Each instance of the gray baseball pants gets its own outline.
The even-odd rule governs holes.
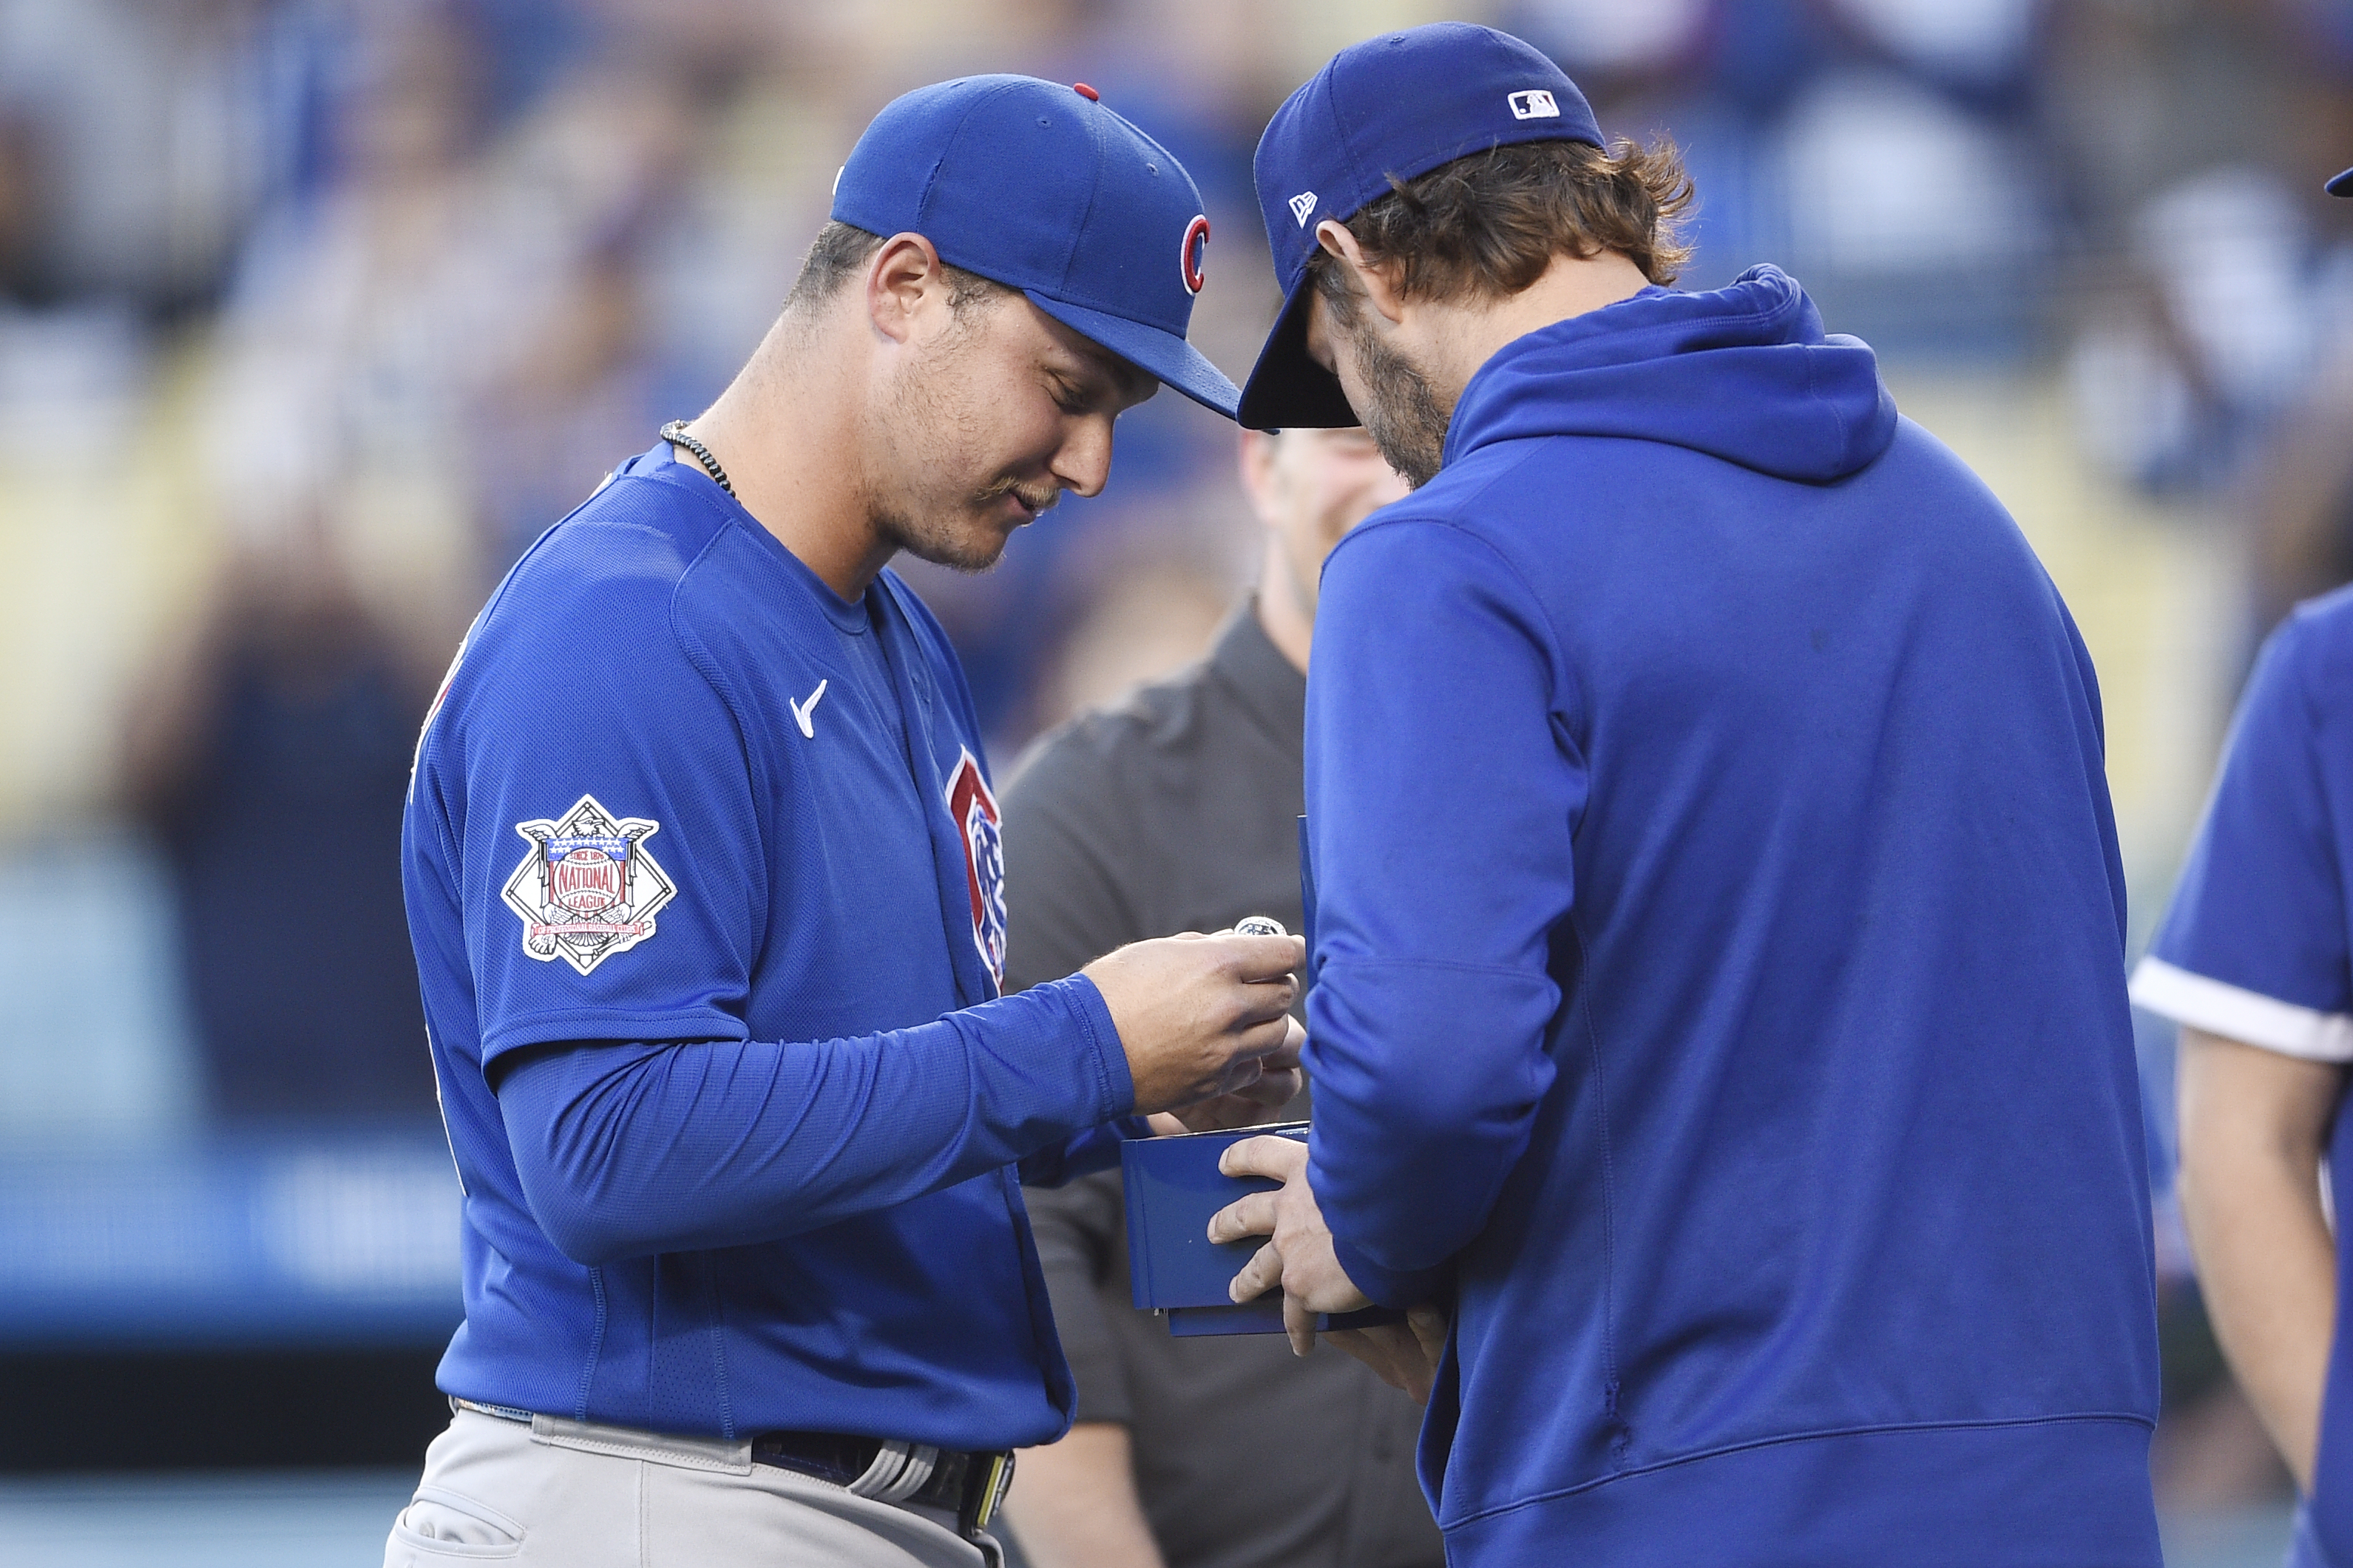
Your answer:
[[[701,1440],[538,1415],[528,1425],[462,1409],[430,1447],[415,1500],[396,1520],[385,1547],[385,1568],[448,1568],[513,1563],[522,1568],[993,1568],[997,1553],[964,1541],[944,1511],[874,1501],[824,1480],[751,1460],[749,1441]]]

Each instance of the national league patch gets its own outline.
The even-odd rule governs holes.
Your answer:
[[[522,950],[534,960],[552,961],[560,957],[584,976],[602,962],[655,935],[655,913],[675,895],[675,888],[642,842],[659,829],[653,820],[613,817],[593,795],[584,795],[562,819],[537,819],[516,824],[516,831],[533,846],[502,889],[504,901],[522,921]]]
[[[998,809],[976,760],[968,750],[963,752],[946,787],[946,802],[964,847],[975,942],[995,983],[1002,986],[1007,946],[1008,914],[1005,895],[1005,868]]]

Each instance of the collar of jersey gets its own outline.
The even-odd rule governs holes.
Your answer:
[[[695,463],[679,460],[667,440],[659,442],[628,467],[628,474],[681,489],[719,508],[728,518],[785,564],[786,570],[839,630],[857,636],[871,631],[873,621],[869,601],[877,589],[871,584],[860,601],[846,601]]]

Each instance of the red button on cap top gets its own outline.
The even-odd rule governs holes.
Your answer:
[[[1073,84],[1074,91],[1091,101],[1100,101],[1100,96],[1097,90],[1086,83],[1079,82]]]

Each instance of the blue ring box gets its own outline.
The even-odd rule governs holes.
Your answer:
[[[1271,1135],[1306,1141],[1310,1124],[1297,1121],[1226,1131],[1126,1141],[1122,1152],[1133,1299],[1135,1307],[1165,1314],[1172,1336],[1282,1332],[1282,1296],[1279,1289],[1248,1303],[1233,1304],[1227,1292],[1230,1282],[1263,1243],[1263,1237],[1219,1245],[1208,1242],[1206,1226],[1216,1213],[1250,1193],[1276,1190],[1281,1184],[1267,1178],[1226,1176],[1217,1167],[1225,1149],[1246,1139]],[[1377,1306],[1356,1313],[1317,1315],[1317,1330],[1355,1328],[1403,1321],[1403,1313]]]

